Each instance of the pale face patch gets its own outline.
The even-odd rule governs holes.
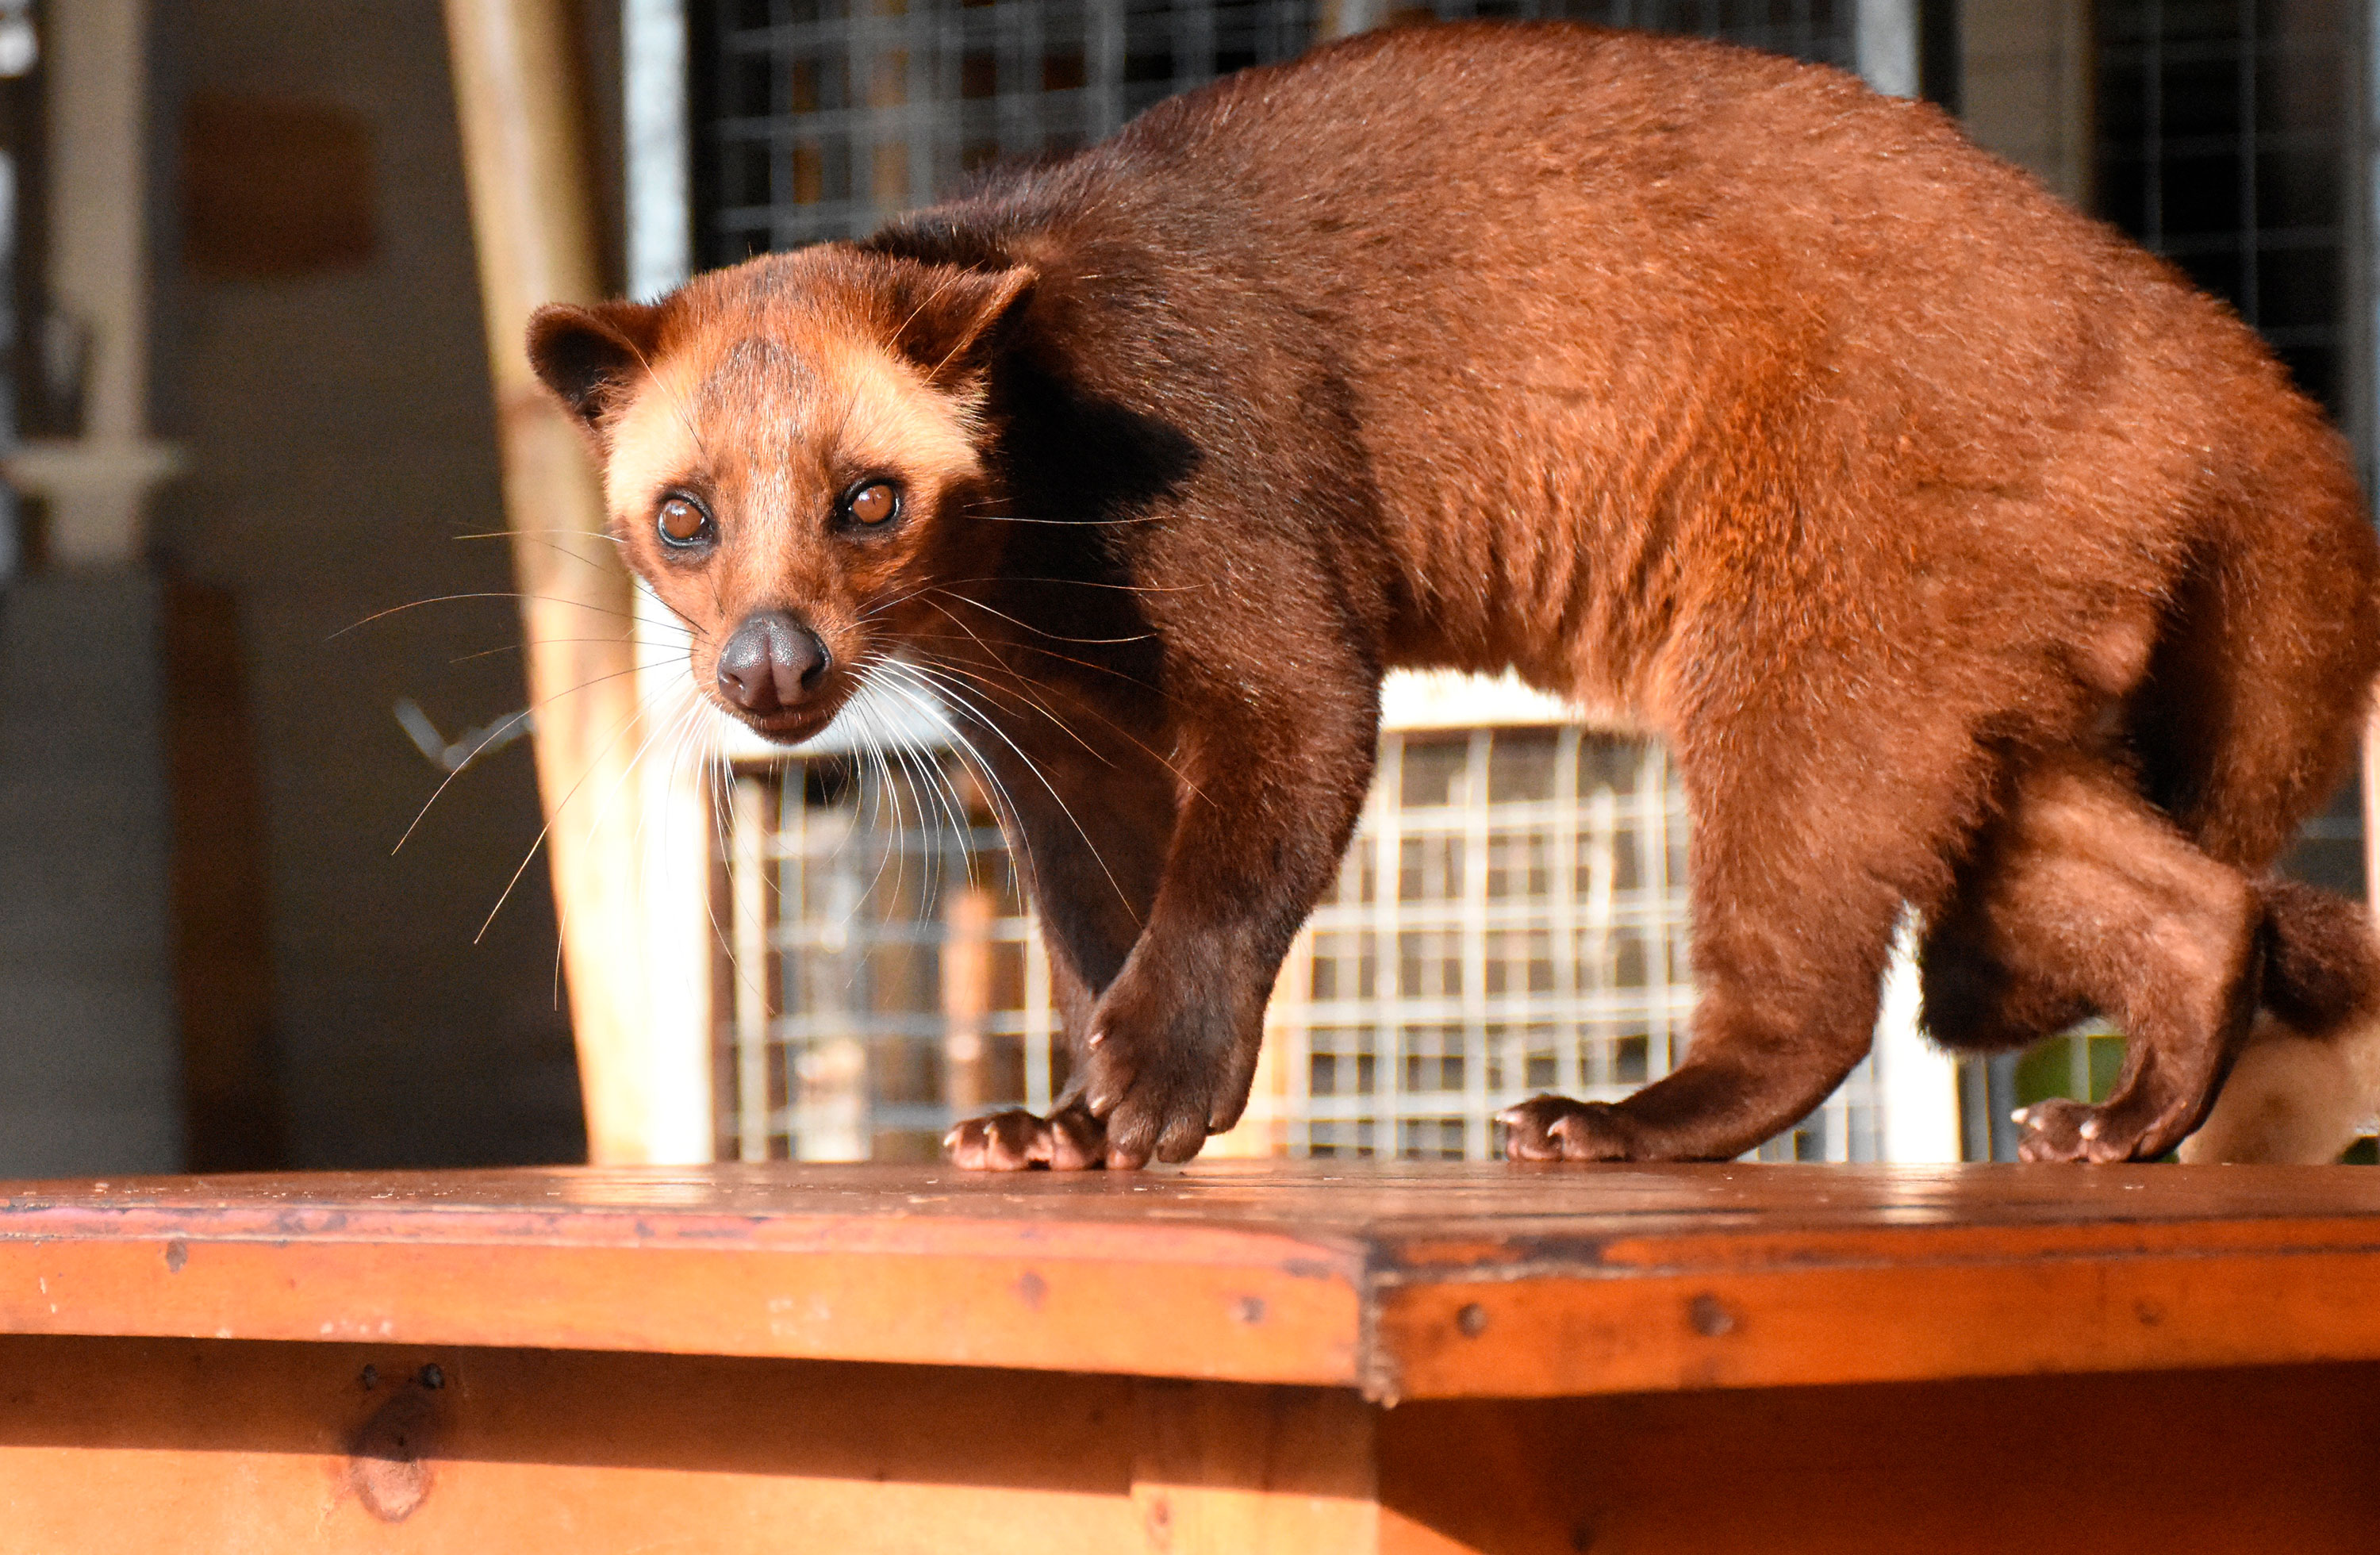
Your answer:
[[[604,475],[607,509],[615,527],[640,522],[657,508],[665,490],[698,465],[690,409],[693,390],[679,358],[662,360],[609,430],[609,452]]]
[[[699,691],[715,699],[720,650],[742,623],[759,612],[786,612],[816,632],[832,666],[814,699],[774,723],[749,721],[765,735],[790,740],[814,735],[856,690],[862,672],[898,647],[905,626],[927,630],[936,574],[953,553],[953,531],[993,528],[967,522],[983,492],[977,406],[940,389],[881,344],[790,306],[739,320],[735,338],[698,339],[669,351],[610,425],[604,485],[613,523],[628,562],[693,633],[689,667]],[[699,545],[667,544],[655,527],[658,514],[674,498],[698,502],[712,520],[710,537]],[[895,498],[893,516],[866,522],[847,505],[856,494],[869,491],[872,515],[887,487]]]

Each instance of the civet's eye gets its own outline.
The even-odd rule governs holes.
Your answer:
[[[900,495],[896,487],[889,481],[879,480],[864,482],[844,498],[844,510],[854,522],[868,527],[881,526],[896,516],[900,509]]]
[[[711,536],[712,528],[709,516],[695,501],[682,494],[674,493],[664,499],[658,511],[656,524],[661,538],[671,546],[683,548],[699,545]]]

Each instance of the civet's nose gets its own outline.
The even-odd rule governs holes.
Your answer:
[[[830,660],[824,644],[806,624],[785,611],[763,611],[749,616],[733,634],[720,655],[716,674],[721,693],[733,706],[754,716],[766,716],[799,705],[813,694],[823,678]]]

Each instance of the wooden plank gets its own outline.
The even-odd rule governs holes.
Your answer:
[[[164,589],[163,663],[171,790],[175,995],[180,1024],[185,1135],[183,1164],[199,1172],[268,1169],[286,1161],[281,1098],[268,1041],[273,1017],[269,871],[256,739],[235,596],[225,589],[169,578]]]
[[[2369,1360],[2376,1355],[2372,1293],[2380,1278],[2380,1250],[2339,1254],[2070,1257],[1969,1265],[1937,1263],[1586,1281],[1554,1279],[1393,1287],[1378,1297],[1371,1393],[1386,1398],[1542,1397],[1646,1391],[1889,1381],[2010,1375]]]
[[[1657,1555],[1683,1550],[1760,1550],[1768,1555],[1990,1555],[2073,1542],[2099,1555],[2328,1555],[2367,1550],[2380,1520],[2380,1368],[2359,1367],[1993,1379],[1912,1385],[1686,1392],[1560,1401],[1461,1401],[1399,1406],[1380,1417],[1381,1550],[1411,1555],[1526,1551]]]
[[[1135,1385],[1134,1498],[1148,1549],[1183,1555],[1300,1555],[1371,1549],[1378,1537],[1375,1440],[1378,1412],[1350,1391],[1141,1379]]]
[[[1144,1550],[1170,1555],[1291,1555],[1369,1549],[1375,1541],[1372,1410],[1350,1392],[1026,1372],[394,1345],[16,1337],[0,1340],[0,1502],[10,1509],[10,1547],[103,1555],[170,1547],[215,1551],[480,1549],[735,1551],[788,1547],[848,1552],[964,1548],[971,1551]]]
[[[1067,1375],[575,1353],[17,1337],[0,1340],[0,1494],[9,1549],[127,1555],[177,1549],[228,1555],[272,1551],[668,1551],[674,1555],[791,1549],[852,1552],[959,1548],[974,1552],[1141,1549],[1145,1535],[1132,1494],[1131,1391],[1126,1379]]]
[[[1034,1227],[1189,1228],[1375,1243],[1406,1268],[1458,1262],[1585,1269],[1726,1257],[1746,1266],[1866,1258],[1883,1237],[1935,1235],[2064,1234],[2063,1246],[2123,1246],[2163,1227],[2194,1239],[2216,1228],[2271,1228],[2282,1242],[2318,1223],[2380,1225],[2380,1172],[2326,1167],[1804,1166],[1550,1166],[1386,1161],[1248,1160],[1136,1172],[970,1174],[937,1166],[830,1166],[787,1162],[691,1168],[552,1168],[0,1184],[0,1234],[152,1234],[160,1227],[232,1236],[354,1233],[420,1241],[546,1240],[552,1237],[766,1242],[783,1225],[967,1222]]]
[[[0,1191],[0,1330],[504,1344],[1075,1369],[1366,1388],[1378,1399],[1560,1394],[2379,1358],[2380,1173],[2333,1168],[1627,1168],[1609,1171],[1223,1162],[1180,1172],[980,1177],[926,1168],[728,1167],[674,1172],[551,1171],[18,1185]]]
[[[2380,1522],[2380,1366],[2207,1371],[1370,1406],[1345,1391],[998,1370],[455,1347],[8,1336],[0,1345],[0,1502],[9,1509],[7,1548],[105,1555],[182,1548],[216,1552],[568,1549],[587,1555],[760,1549],[1161,1552],[1175,1555],[1672,1550],[1994,1552],[2080,1530],[2096,1555],[2361,1551]]]
[[[1035,1367],[1351,1385],[1357,1378],[1358,1296],[1352,1278],[1292,1267],[1069,1257],[1066,1250],[953,1257],[682,1248],[662,1256],[626,1247],[408,1247],[322,1241],[209,1243],[172,1239],[149,1243],[0,1242],[0,1332],[169,1335],[229,1339],[378,1339],[414,1343],[504,1344]]]

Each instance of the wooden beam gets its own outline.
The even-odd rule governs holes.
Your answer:
[[[1823,1171],[1706,1166],[1528,1167],[1344,1160],[1197,1163],[1178,1172],[974,1174],[937,1166],[767,1165],[196,1178],[9,1184],[0,1199],[0,1331],[615,1349],[1125,1373],[1351,1389],[1395,1401],[1917,1381],[1995,1375],[2380,1361],[2380,1172],[2333,1167],[1843,1167]]]
[[[1483,1399],[1379,1408],[1342,1391],[1048,1373],[518,1348],[0,1336],[0,1498],[8,1506],[8,1549],[110,1555],[168,1549],[275,1551],[568,1550],[579,1555],[965,1550],[969,1555],[1487,1555],[1736,1550],[1991,1555],[2040,1544],[2042,1528],[2087,1528],[2094,1555],[2365,1551],[2380,1509],[2372,1366],[2168,1372],[1541,1400]]]
[[[2367,718],[2362,740],[2360,783],[2364,855],[2365,901],[2380,908],[2380,711]]]
[[[654,980],[648,976],[638,838],[643,784],[632,780],[650,736],[639,713],[631,583],[609,541],[599,480],[576,430],[537,384],[522,348],[528,315],[542,302],[595,300],[601,290],[577,41],[564,0],[446,0],[445,8],[503,454],[504,484],[525,637],[539,777],[592,1159],[599,1163],[684,1162],[709,1159],[708,1054],[655,1038]]]

